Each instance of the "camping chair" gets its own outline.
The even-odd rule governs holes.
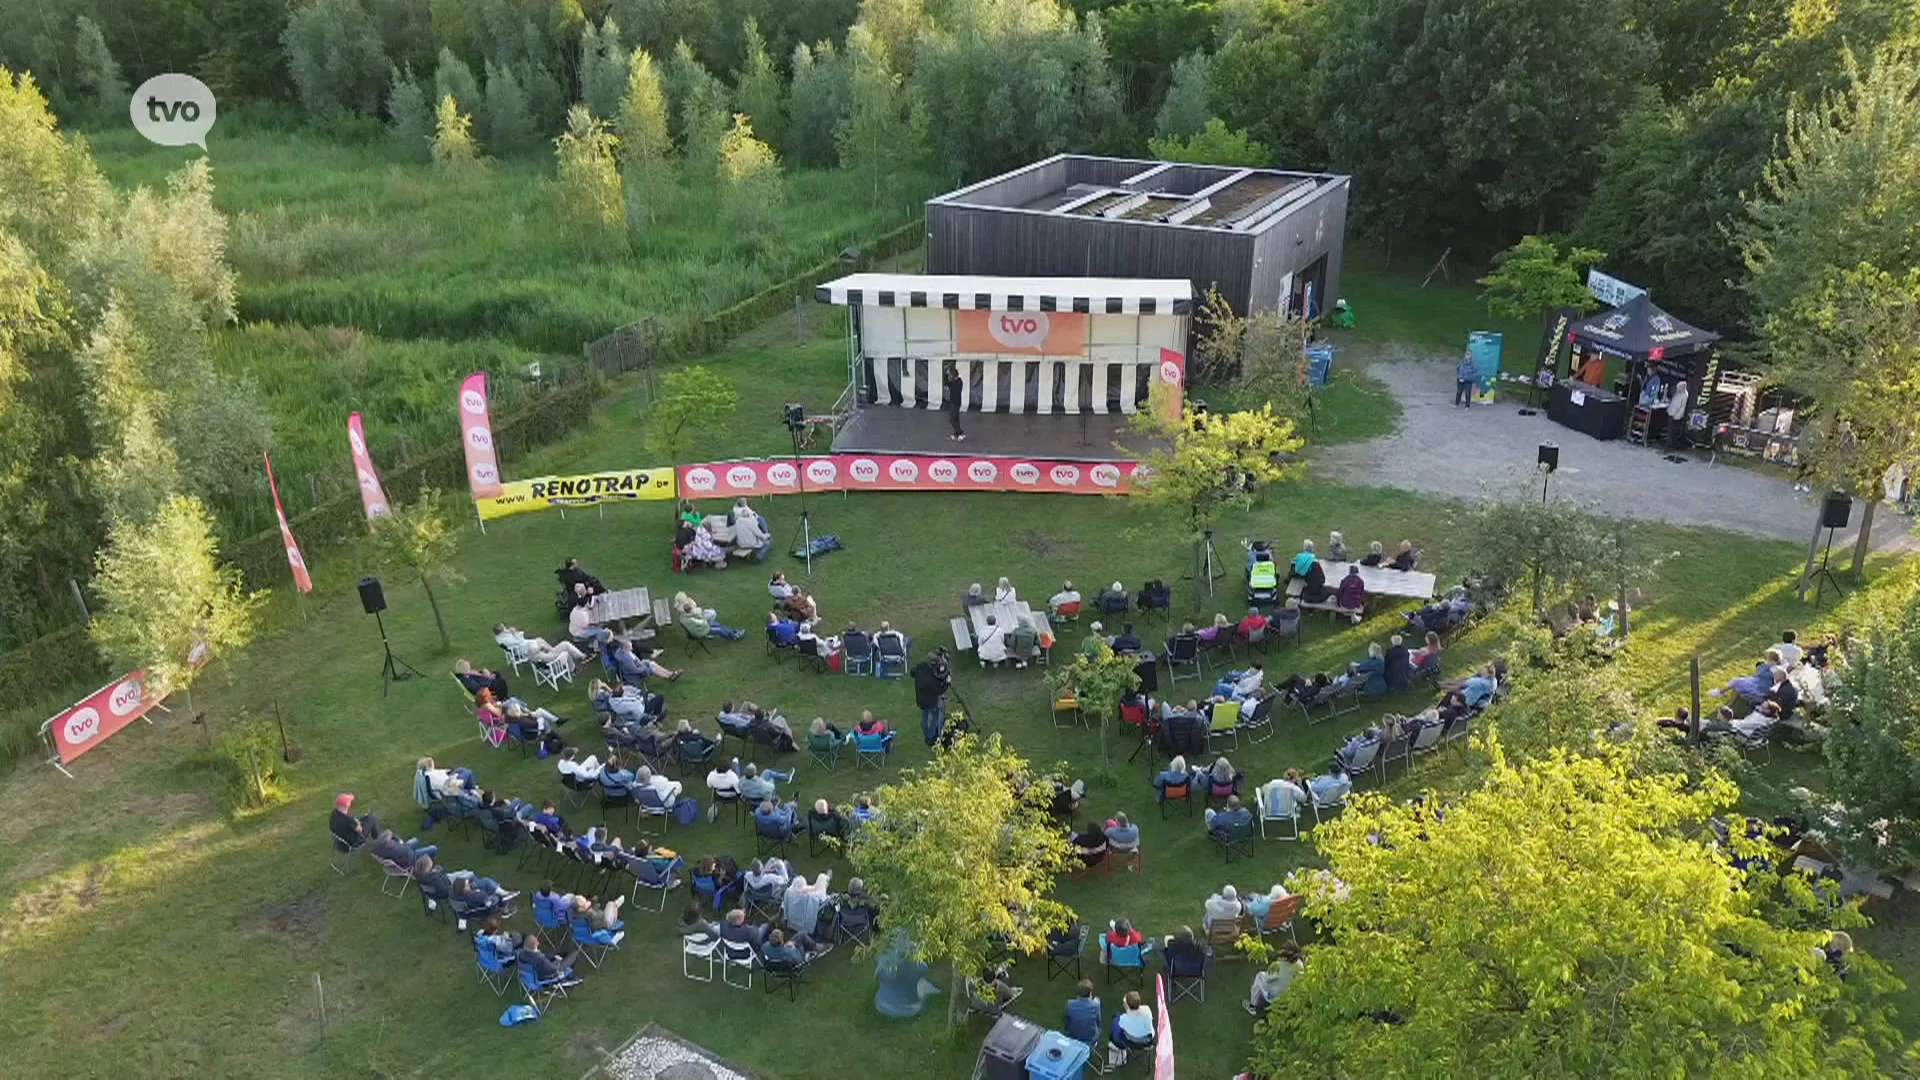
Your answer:
[[[1411,757],[1424,755],[1431,752],[1439,746],[1447,725],[1439,723],[1428,723],[1422,725],[1410,744],[1410,752],[1407,764],[1408,773],[1411,768]]]
[[[804,980],[805,973],[811,966],[811,956],[797,963],[772,965],[762,961],[760,967],[763,978],[763,989],[766,994],[773,994],[783,985],[787,988],[790,1002],[797,1001],[797,990]]]
[[[1473,724],[1474,714],[1467,714],[1462,716],[1444,732],[1441,738],[1443,743],[1451,743],[1465,740],[1470,736]]]
[[[1081,978],[1081,959],[1089,932],[1087,925],[1082,923],[1077,926],[1074,937],[1066,941],[1049,943],[1046,952],[1046,977],[1049,982],[1058,974],[1067,974],[1076,981]]]
[[[1405,733],[1403,727],[1401,734],[1385,741],[1376,754],[1374,762],[1367,771],[1377,771],[1379,784],[1383,786],[1390,777],[1390,765],[1397,760],[1403,764],[1403,771],[1410,771],[1411,749],[1412,738]],[[1395,718],[1389,717],[1389,723]]]
[[[501,854],[509,854],[519,841],[519,828],[508,828],[509,823],[503,821],[490,811],[483,811],[475,817],[474,821],[482,835],[482,846],[486,849]]]
[[[607,929],[611,936],[609,941],[602,942],[595,939],[595,932],[587,916],[576,913],[569,913],[569,925],[574,944],[591,966],[597,970],[608,953],[618,949],[625,932],[618,922]]]
[[[721,712],[716,720],[720,729],[718,741],[723,752],[726,740],[731,738],[739,742],[740,753],[749,755],[752,742],[752,723],[751,718],[742,714]]]
[[[537,685],[545,685],[557,692],[561,681],[572,684],[576,671],[575,664],[570,654],[562,651],[555,651],[546,661],[532,660],[532,668]]]
[[[1270,652],[1273,644],[1289,641],[1299,644],[1304,623],[1300,610],[1296,607],[1282,607],[1276,609],[1269,615],[1267,624],[1263,632]]]
[[[556,998],[567,998],[567,987],[578,985],[580,981],[564,973],[544,982],[539,979],[536,972],[530,967],[520,966],[518,971],[520,982],[530,1004],[538,1015],[543,1015]]]
[[[738,788],[728,790],[712,789],[712,799],[715,806],[731,806],[735,825],[741,823],[746,813],[745,800],[739,793]],[[714,815],[717,820],[718,814],[717,810]]]
[[[1049,612],[1049,619],[1054,626],[1078,625],[1081,616],[1082,602],[1077,599],[1063,604]]]
[[[530,643],[521,638],[517,646],[501,645],[504,657],[516,675],[521,674],[521,667],[532,662]]]
[[[1165,659],[1169,673],[1170,682],[1177,683],[1182,678],[1180,671],[1184,667],[1190,673],[1185,677],[1202,678],[1199,657],[1199,639],[1193,634],[1179,634],[1165,641]]]
[[[1224,784],[1219,782],[1212,777],[1210,770],[1205,770],[1198,774],[1200,778],[1198,782],[1204,786],[1203,799],[1203,808],[1211,808],[1216,801],[1224,806],[1229,799],[1239,794],[1243,775],[1238,770],[1230,781]]]
[[[1081,717],[1078,699],[1071,691],[1066,692],[1056,692],[1052,695],[1050,714],[1055,727],[1073,727],[1080,723]],[[1060,720],[1063,715],[1067,717],[1065,724]]]
[[[672,817],[673,808],[651,785],[634,788],[634,805],[640,818],[639,831],[643,834],[649,832],[645,822],[656,818],[660,823],[659,834],[664,837],[669,827]]]
[[[1241,702],[1241,715],[1239,723],[1239,730],[1247,735],[1250,744],[1258,744],[1271,738],[1273,734],[1272,711],[1277,694],[1269,691],[1249,705],[1245,702]]]
[[[876,635],[875,642],[875,676],[881,678],[891,678],[904,676],[908,670],[907,639],[903,636],[888,635],[883,638]]]
[[[1101,960],[1107,985],[1111,985],[1117,980],[1131,980],[1135,986],[1144,989],[1144,976],[1146,968],[1146,958],[1152,949],[1150,943],[1124,946],[1112,946],[1103,934],[1100,946]]]
[[[847,833],[846,820],[838,814],[833,814],[831,819],[835,824],[824,827],[810,812],[807,832],[809,839],[809,854],[817,858],[823,851],[843,852]],[[836,846],[829,841],[836,840],[841,841],[841,846]]]
[[[660,913],[664,911],[667,895],[682,884],[680,873],[684,868],[684,861],[676,855],[663,872],[663,880],[658,883],[651,883],[642,879],[628,867],[625,872],[633,879],[633,887],[629,894],[630,901],[639,909]],[[658,905],[649,908],[638,900],[642,891],[652,892],[658,895]]]
[[[1256,928],[1258,934],[1262,939],[1283,929],[1297,942],[1297,935],[1294,924],[1302,899],[1300,895],[1289,895],[1270,904],[1266,915]]]
[[[754,970],[758,967],[757,955],[752,945],[744,942],[733,942],[722,939],[719,944],[722,967],[722,981],[727,985],[738,989],[751,990]],[[732,978],[733,971],[745,972],[743,983],[735,983]]]
[[[570,806],[577,808],[584,805],[588,797],[597,788],[597,780],[582,779],[576,774],[563,774],[561,776],[561,782],[564,790],[563,799]]]
[[[1241,917],[1228,917],[1208,920],[1205,927],[1207,943],[1215,954],[1231,957],[1245,955],[1239,952],[1238,943],[1245,932]]]
[[[1317,824],[1321,823],[1324,819],[1321,810],[1331,812],[1343,809],[1346,804],[1346,796],[1343,795],[1329,801],[1324,801],[1308,785],[1309,799]]]
[[[531,863],[537,865],[543,873],[550,871],[552,860],[557,856],[558,840],[546,827],[530,819],[523,821],[527,842],[515,868],[524,872]]]
[[[677,743],[676,752],[676,760],[683,779],[690,775],[690,770],[706,765],[714,756],[719,748],[718,741],[708,744],[703,744],[699,750],[692,741],[682,740]]]
[[[683,976],[694,981],[711,982],[721,943],[719,937],[703,943],[690,936],[683,938]],[[705,961],[707,969],[706,976],[696,975],[691,968],[691,963],[696,960]]]
[[[1015,987],[1010,988],[1012,992],[1005,1000],[986,996],[986,989],[977,977],[969,976],[965,980],[965,988],[968,1000],[969,1016],[978,1015],[997,1020],[1008,1006],[1021,997],[1024,992],[1023,988]]]
[[[856,731],[854,735],[854,743],[857,767],[869,767],[877,770],[881,768],[890,750],[891,734],[863,733]]]
[[[1168,803],[1177,802],[1184,803],[1188,817],[1193,817],[1193,801],[1192,797],[1193,775],[1189,774],[1188,783],[1176,785],[1170,784],[1163,789],[1159,804],[1162,820],[1166,818]]]
[[[1211,948],[1205,952],[1199,972],[1187,971],[1176,972],[1168,960],[1168,953],[1163,949],[1161,955],[1162,971],[1167,980],[1170,993],[1169,1004],[1176,1003],[1183,999],[1193,1000],[1204,1004],[1207,979],[1212,967],[1214,957]]]
[[[349,846],[338,837],[329,832],[333,855],[330,860],[330,868],[338,875],[345,876],[355,861],[355,855],[363,849],[371,851],[371,842],[365,842],[356,846]]]
[[[711,649],[706,637],[694,635],[689,628],[682,624],[680,628],[690,650],[696,646],[703,654],[711,656]]]
[[[1254,841],[1254,827],[1252,821],[1228,827],[1224,832],[1212,829],[1208,830],[1209,839],[1222,849],[1225,860],[1230,865],[1235,849],[1243,849],[1247,857],[1253,857]]]
[[[801,655],[796,642],[782,644],[776,640],[771,625],[765,629],[765,642],[767,654],[775,659],[777,663],[784,663],[785,654]]]
[[[779,829],[756,816],[754,821],[755,825],[757,855],[765,855],[772,852],[784,858],[788,856],[796,829],[795,824],[790,822],[787,828]]]
[[[611,820],[615,811],[624,810],[629,811],[628,816],[632,818],[637,807],[635,793],[636,789],[631,788],[623,795],[609,795],[602,786],[599,802],[604,819]]]
[[[1164,582],[1156,579],[1145,582],[1142,588],[1136,595],[1136,602],[1140,611],[1144,613],[1158,612],[1163,621],[1170,621],[1171,591]]]
[[[384,858],[377,860],[384,873],[381,889],[382,895],[389,895],[397,899],[403,898],[412,879],[411,867],[402,865]],[[400,884],[397,892],[389,892],[387,888],[397,880]]]
[[[841,943],[852,942],[862,947],[870,945],[872,932],[875,926],[875,914],[873,909],[866,904],[842,905],[837,911],[833,925],[835,939]]]
[[[477,968],[482,979],[495,993],[497,997],[503,996],[507,988],[513,982],[516,972],[512,971],[517,961],[511,956],[501,957],[488,940],[482,934],[474,934],[473,939]]]
[[[776,923],[780,920],[785,889],[782,885],[771,883],[759,888],[748,886],[745,893],[745,906],[749,916],[771,922]]]
[[[1238,748],[1238,726],[1241,702],[1228,700],[1214,703],[1209,711],[1209,741],[1223,737],[1231,738],[1236,749]]]
[[[872,639],[863,631],[849,630],[842,635],[845,670],[848,675],[873,675],[875,669],[875,657]]]
[[[707,903],[710,909],[716,911],[725,911],[728,906],[727,896],[730,892],[737,898],[744,889],[744,880],[737,878],[723,888],[719,887],[715,876],[692,873],[690,879],[695,895]]]
[[[844,743],[844,739],[836,738],[831,732],[815,735],[810,730],[805,740],[810,759],[826,768],[831,772],[837,769],[838,756]]]

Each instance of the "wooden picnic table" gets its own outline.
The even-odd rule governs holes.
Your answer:
[[[606,592],[593,596],[588,603],[589,619],[595,626],[630,620],[649,620],[653,617],[651,596],[647,588],[641,587]]]
[[[1433,597],[1436,584],[1436,575],[1419,571],[1399,571],[1388,568],[1358,565],[1361,578],[1369,596],[1382,595],[1426,600]],[[1332,594],[1346,575],[1346,567],[1354,563],[1317,560],[1325,574],[1327,591]],[[1297,597],[1303,592],[1305,582],[1295,577],[1287,585],[1286,596]]]
[[[1037,615],[1026,601],[996,602],[967,606],[967,625],[972,635],[972,644],[977,645],[987,631],[986,619],[991,615],[999,626],[1008,636],[1023,625],[1030,627],[1040,637],[1042,648],[1050,647],[1053,637],[1050,624],[1045,615]]]

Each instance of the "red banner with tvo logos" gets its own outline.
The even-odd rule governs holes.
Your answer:
[[[157,702],[148,699],[144,671],[135,671],[103,687],[49,721],[49,734],[61,762],[68,763],[97,746],[119,730],[144,716]]]
[[[800,458],[725,462],[681,466],[677,472],[680,496],[692,499],[792,494],[799,491],[802,470],[807,491],[1022,491],[1055,494],[1126,494],[1137,464],[1129,461],[1068,461],[1006,457],[869,454],[846,453]]]

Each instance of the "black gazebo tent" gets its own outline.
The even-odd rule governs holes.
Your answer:
[[[1690,412],[1699,410],[1711,396],[1716,366],[1712,352],[1720,337],[1712,332],[1689,325],[1655,306],[1645,293],[1625,303],[1576,322],[1568,333],[1570,372],[1579,370],[1581,353],[1598,353],[1626,360],[1624,387],[1617,382],[1611,391],[1565,380],[1555,394],[1557,408],[1549,406],[1549,415],[1557,421],[1605,440],[1626,434],[1627,420],[1648,376],[1656,373],[1668,387],[1678,380],[1686,380],[1693,400]]]

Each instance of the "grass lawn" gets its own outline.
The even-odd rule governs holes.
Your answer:
[[[316,593],[301,609],[277,594],[270,636],[209,675],[194,696],[213,730],[281,709],[305,758],[286,772],[292,804],[236,820],[208,801],[206,776],[191,760],[201,738],[183,707],[128,730],[75,766],[76,779],[24,765],[0,789],[0,960],[8,974],[0,1024],[9,1076],[95,1076],[426,1077],[486,1068],[505,1076],[576,1076],[650,1020],[772,1078],[927,1075],[964,1076],[984,1028],[946,1039],[937,1007],[916,1021],[887,1021],[872,1011],[872,959],[837,949],[813,975],[798,1002],[682,980],[670,927],[683,892],[662,916],[633,912],[624,949],[539,1024],[506,1030],[495,1023],[503,1007],[476,979],[470,945],[407,899],[384,898],[367,864],[343,881],[327,869],[326,810],[341,789],[407,833],[419,824],[410,796],[414,758],[472,766],[485,786],[527,798],[560,797],[552,765],[485,748],[446,671],[455,654],[495,663],[490,627],[501,620],[556,637],[551,569],[572,554],[613,585],[687,590],[754,635],[690,657],[670,633],[668,662],[690,669],[668,692],[670,716],[695,718],[708,732],[723,700],[778,704],[798,727],[818,714],[845,723],[866,706],[912,731],[916,716],[907,682],[801,674],[766,657],[757,638],[769,569],[752,565],[682,577],[667,573],[668,507],[662,504],[512,518],[464,535],[463,584],[444,597],[456,651],[443,655],[418,585],[388,581],[393,647],[429,675],[380,694],[378,637],[352,592],[360,566],[349,553],[315,558]],[[815,529],[840,534],[848,549],[817,561],[810,584],[830,625],[889,619],[915,637],[915,655],[942,639],[962,588],[1006,574],[1033,600],[1069,576],[1084,590],[1157,576],[1174,582],[1176,611],[1240,610],[1239,538],[1266,535],[1286,546],[1340,528],[1352,543],[1414,537],[1445,582],[1467,563],[1448,522],[1457,508],[1388,490],[1298,483],[1216,529],[1228,574],[1207,599],[1179,579],[1187,548],[1124,500],[1047,496],[875,494],[812,498]],[[1200,923],[1202,900],[1223,883],[1261,890],[1314,856],[1310,844],[1262,841],[1254,858],[1225,867],[1195,818],[1158,816],[1144,767],[1119,740],[1109,768],[1093,733],[1052,727],[1039,670],[983,672],[962,656],[955,681],[986,730],[1002,732],[1034,763],[1062,762],[1089,782],[1089,812],[1125,810],[1143,822],[1145,871],[1063,883],[1059,895],[1091,921],[1126,915],[1152,935]],[[1650,541],[1674,552],[1636,612],[1636,643],[1619,670],[1651,709],[1671,706],[1694,655],[1712,679],[1735,672],[1786,624],[1811,632],[1843,624],[1869,597],[1856,594],[1818,614],[1790,597],[1797,545],[1647,525]],[[773,324],[712,361],[740,383],[741,411],[709,449],[716,455],[776,454],[787,442],[775,411],[781,400],[830,401],[844,382],[843,346],[825,334],[803,343]],[[1253,1022],[1237,1006],[1252,972],[1232,960],[1219,964],[1207,1001],[1174,1007],[1180,1066],[1194,1076],[1228,1076],[1241,1065]],[[1271,741],[1227,753],[1257,783],[1292,765],[1316,768],[1349,731],[1425,700],[1412,693],[1315,726],[1281,714]],[[532,457],[525,470],[648,465],[632,387],[617,383],[588,433]],[[1324,669],[1358,656],[1397,621],[1383,614],[1355,628],[1312,619],[1304,642],[1272,656],[1269,672]],[[845,799],[926,758],[909,734],[881,773],[827,772],[797,755],[796,797]],[[441,827],[430,834],[446,861],[531,890],[536,876]],[[1016,967],[1022,1014],[1055,1026],[1071,986],[1032,961]],[[668,842],[685,855],[753,854],[751,834],[725,819],[671,831]],[[514,680],[515,692],[589,725],[583,685],[562,695],[537,692],[530,677]],[[1450,647],[1446,666],[1455,671],[1498,646],[1489,633],[1469,631]],[[1413,314],[1401,327],[1417,342],[1437,341],[1452,314]],[[762,505],[783,547],[793,536],[798,505],[779,499]],[[1404,793],[1459,770],[1443,756],[1393,784]],[[1864,938],[1912,971],[1913,946],[1871,933]],[[1418,281],[1385,281],[1370,304],[1383,313]],[[801,851],[793,860],[804,873],[845,865]],[[601,819],[592,805],[567,815],[576,828]],[[316,975],[328,1002],[324,1032],[315,1007]]]

